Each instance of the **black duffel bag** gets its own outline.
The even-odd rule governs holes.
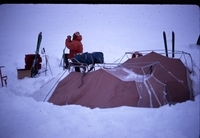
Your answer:
[[[86,52],[84,53],[83,53],[75,55],[75,57],[74,57],[78,62],[82,63],[86,63],[88,65],[93,64],[93,65],[97,63],[104,63],[104,56],[102,52],[94,52],[90,53]]]

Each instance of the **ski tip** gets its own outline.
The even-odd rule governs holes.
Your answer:
[[[163,31],[163,35],[166,35],[166,33],[167,32]]]

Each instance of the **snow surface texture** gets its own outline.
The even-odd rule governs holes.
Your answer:
[[[198,45],[195,45],[199,35],[200,19],[199,7],[194,5],[85,5],[31,4],[1,4],[0,9],[0,66],[5,66],[2,70],[3,74],[8,76],[8,83],[7,87],[0,87],[0,137],[3,138],[56,138],[54,137],[65,138],[130,138],[134,137],[139,138],[151,137],[156,138],[198,138],[200,131],[199,127],[200,79],[199,74],[200,60],[200,49]],[[59,67],[65,40],[67,35],[72,35],[75,31],[79,31],[83,36],[84,52],[91,52],[100,51],[104,53],[105,62],[112,63],[119,61],[125,52],[131,51],[148,50],[164,49],[162,34],[165,30],[167,35],[168,48],[171,49],[171,32],[175,31],[175,49],[190,53],[194,61],[194,71],[191,76],[195,97],[195,101],[188,101],[169,106],[167,105],[156,109],[129,107],[124,106],[110,109],[101,109],[97,108],[93,109],[76,105],[57,106],[47,102],[43,102],[48,93],[53,89],[55,84],[70,72],[63,73],[62,67]],[[34,54],[36,47],[37,35],[42,31],[43,37],[40,49],[45,48],[49,63],[47,74],[42,73],[36,78],[26,78],[19,80],[17,78],[17,69],[24,68],[24,60],[25,54]],[[41,70],[45,70],[45,55],[41,54],[43,60]],[[129,74],[128,79],[134,78],[135,74]]]

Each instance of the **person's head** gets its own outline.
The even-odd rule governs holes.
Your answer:
[[[80,36],[80,32],[76,31],[73,35],[73,40],[79,36]]]

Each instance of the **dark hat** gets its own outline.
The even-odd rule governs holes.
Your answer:
[[[79,36],[80,36],[80,34],[77,30],[73,35],[73,40]]]

